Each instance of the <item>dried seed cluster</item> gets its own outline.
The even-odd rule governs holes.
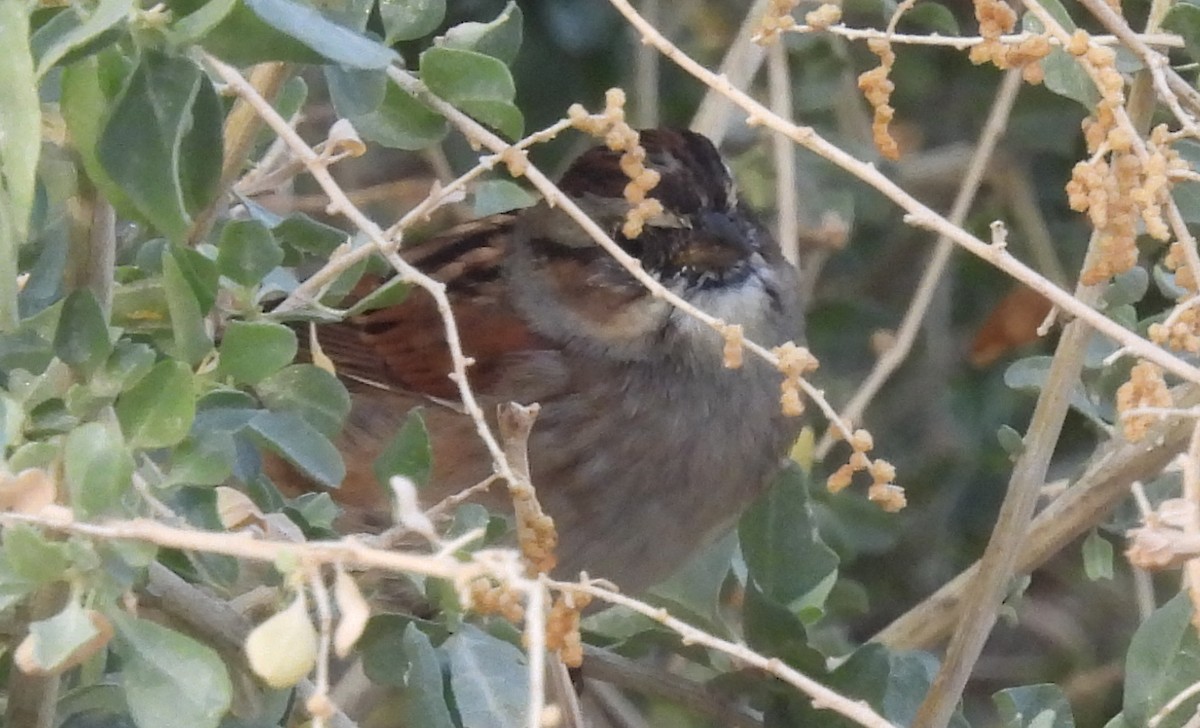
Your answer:
[[[889,76],[895,61],[895,54],[887,40],[879,38],[868,39],[868,48],[880,58],[880,65],[861,74],[858,78],[858,86],[874,111],[872,126],[873,141],[883,157],[892,160],[898,159],[900,155],[898,144],[892,136],[890,130],[890,124],[896,112],[890,105],[890,99],[895,87]]]
[[[555,552],[558,542],[557,532],[553,519],[541,509],[540,504],[536,502],[534,490],[530,488],[520,489],[510,487],[510,494],[514,502],[514,511],[516,515],[518,544],[528,569],[532,573],[549,573],[557,563]]]
[[[799,0],[771,0],[768,7],[761,20],[757,31],[753,37],[754,42],[765,45],[776,40],[781,32],[791,29],[796,25],[795,19],[791,14],[795,7],[799,5]]]
[[[515,624],[519,624],[524,617],[525,612],[520,593],[501,583],[485,576],[481,576],[472,580],[468,586],[469,609],[481,615],[498,615]]]
[[[1154,343],[1167,346],[1173,349],[1193,353],[1200,353],[1200,309],[1196,304],[1197,282],[1191,267],[1187,262],[1183,243],[1177,242],[1171,244],[1163,260],[1163,266],[1174,273],[1176,285],[1183,289],[1178,305],[1165,321],[1150,325],[1148,332],[1149,337]]]
[[[569,667],[580,667],[583,656],[580,629],[581,612],[591,601],[591,595],[574,593],[561,593],[553,602],[547,615],[546,628],[546,645],[548,649],[558,652],[565,665]]]
[[[799,384],[804,375],[817,369],[820,362],[806,348],[798,346],[792,342],[788,342],[772,350],[779,362],[778,368],[785,376],[781,386],[781,408],[785,415],[794,417],[803,414],[804,407]]]
[[[1151,362],[1141,361],[1131,370],[1130,379],[1119,387],[1116,396],[1116,409],[1122,415],[1120,419],[1124,435],[1127,440],[1136,442],[1144,438],[1156,418],[1150,414],[1123,415],[1130,409],[1147,407],[1158,408],[1167,408],[1173,405],[1161,368]]]
[[[872,459],[866,454],[873,449],[873,438],[866,429],[858,429],[850,436],[849,441],[852,451],[849,461],[836,470],[827,480],[827,489],[834,494],[850,486],[854,473],[867,470],[873,481],[868,490],[868,498],[888,512],[896,512],[906,507],[906,499],[904,489],[894,484],[896,472],[894,466],[885,459]]]
[[[805,14],[805,21],[807,25],[816,30],[824,30],[841,21],[842,14],[842,10],[840,6],[832,3],[826,3],[813,10]]]
[[[630,239],[640,236],[646,221],[663,213],[662,203],[646,195],[661,181],[659,173],[645,167],[646,151],[640,144],[639,135],[626,121],[624,107],[626,100],[624,91],[618,87],[606,91],[606,107],[602,113],[594,115],[588,114],[581,104],[573,104],[568,110],[568,117],[574,127],[604,140],[609,149],[623,153],[620,162],[621,171],[630,179],[623,192],[625,198],[632,206],[626,217],[621,234]]]
[[[723,355],[723,363],[726,368],[735,369],[742,368],[744,361],[744,334],[743,327],[738,324],[723,324],[720,331],[724,340]]]
[[[983,42],[971,48],[969,55],[971,62],[977,65],[990,62],[1000,69],[1019,68],[1026,83],[1040,84],[1045,76],[1040,61],[1051,52],[1050,40],[1044,35],[1035,35],[1014,44],[1002,42],[1001,36],[1014,31],[1018,14],[1003,0],[975,0],[975,12]]]

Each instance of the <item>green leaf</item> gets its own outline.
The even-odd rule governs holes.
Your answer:
[[[80,6],[69,6],[59,17],[70,17],[73,21],[64,33],[57,34],[50,42],[39,48],[36,74],[39,78],[70,52],[87,44],[129,16],[134,6],[133,0],[101,0],[86,18],[80,18],[75,14],[80,11]]]
[[[295,357],[298,349],[296,333],[289,327],[268,321],[231,321],[221,340],[218,373],[223,376],[228,376],[238,383],[255,384],[289,364]]]
[[[247,426],[261,444],[274,451],[315,482],[329,488],[337,487],[345,477],[345,466],[340,454],[330,441],[298,415],[290,412],[262,412],[251,419]]]
[[[441,37],[436,40],[436,44],[444,47],[478,52],[494,57],[509,66],[514,60],[522,42],[523,26],[523,15],[516,3],[510,0],[504,9],[495,19],[488,23],[470,22],[461,23],[451,28]]]
[[[226,224],[222,231],[218,245],[217,267],[220,273],[244,286],[256,285],[271,271],[283,261],[284,251],[276,242],[270,230],[262,223],[252,220],[235,220]]]
[[[117,71],[118,65],[113,54],[101,54],[100,56],[83,59],[64,68],[61,77],[60,108],[71,139],[88,177],[123,216],[141,219],[141,214],[121,185],[108,174],[98,156],[99,141],[108,113],[109,99],[104,90],[108,77]]]
[[[1085,571],[1090,580],[1113,579],[1113,558],[1114,552],[1112,544],[1097,532],[1094,528],[1084,541],[1082,549]]]
[[[197,10],[179,18],[170,26],[169,37],[176,46],[186,46],[198,43],[218,26],[238,5],[237,0],[210,0],[200,5]]]
[[[169,248],[164,248],[161,260],[163,272],[163,281],[173,335],[173,346],[170,352],[173,356],[194,367],[212,350],[212,343],[205,328],[201,307],[191,286]]]
[[[1042,62],[1045,75],[1044,86],[1056,94],[1077,101],[1089,110],[1094,109],[1100,97],[1093,82],[1074,57],[1067,53],[1061,48],[1056,46]],[[1063,26],[1069,34],[1076,26],[1064,8],[1058,0],[1047,0],[1042,4]],[[1022,22],[1024,30],[1034,33],[1043,33],[1044,29],[1040,21],[1031,13],[1025,13]]]
[[[47,673],[56,673],[71,666],[98,649],[104,638],[92,619],[93,613],[83,608],[76,599],[71,599],[61,612],[48,619],[32,623],[29,628],[29,635],[17,652],[16,661],[21,662],[28,660],[28,665]],[[23,648],[28,650],[23,656]]]
[[[934,2],[921,2],[903,14],[900,24],[905,27],[914,26],[939,34],[952,37],[960,35],[960,29],[956,18],[951,10],[944,5]]]
[[[67,437],[64,449],[64,465],[66,485],[76,514],[87,518],[117,511],[124,496],[130,490],[134,462],[120,433],[115,427],[92,421],[72,430]]]
[[[122,660],[120,676],[130,711],[139,728],[159,728],[170,725],[187,726],[191,728],[216,728],[232,703],[232,687],[225,665],[215,650],[185,635],[150,621],[118,613],[113,615],[118,637],[117,648]]]
[[[317,221],[302,213],[294,213],[272,228],[275,239],[300,251],[326,257],[339,246],[347,241],[349,237],[344,231]]]
[[[187,435],[195,415],[196,390],[192,371],[184,362],[167,360],[158,364],[133,387],[119,398],[116,405],[116,413],[126,438],[132,446],[140,448],[168,447],[181,441]]]
[[[1164,30],[1178,34],[1183,38],[1186,50],[1194,62],[1200,59],[1200,6],[1185,2],[1173,3],[1164,18],[1162,24]]]
[[[374,289],[366,296],[359,300],[345,312],[345,316],[353,316],[369,311],[398,304],[405,300],[412,289],[412,284],[404,281],[397,275]]]
[[[1200,674],[1200,640],[1190,620],[1194,610],[1185,592],[1177,595],[1143,622],[1133,636],[1127,655],[1125,668],[1124,713],[1128,724],[1143,726],[1169,701],[1196,681],[1196,676]],[[1181,728],[1195,713],[1200,697],[1194,694],[1159,724],[1160,728]]]
[[[515,93],[515,86],[510,72],[501,60],[477,52],[435,47],[422,52],[420,59],[420,78],[431,91],[485,123],[510,136],[519,137],[523,123],[520,112],[512,103]]]
[[[992,696],[1000,715],[1002,728],[1074,728],[1075,724],[1071,708],[1066,696],[1058,686],[1051,684],[1038,684],[1011,688],[999,691]]]
[[[57,356],[84,376],[88,375],[103,363],[112,350],[109,331],[99,305],[90,291],[83,289],[71,293],[65,301],[55,336],[54,349]]]
[[[374,471],[380,483],[386,486],[391,476],[402,475],[411,479],[420,487],[427,483],[432,467],[432,449],[428,433],[420,408],[413,408],[407,415],[404,422],[391,441],[374,463]]]
[[[521,650],[471,625],[464,625],[461,629],[446,640],[441,647],[448,657],[451,688],[464,728],[515,728],[526,725],[525,710],[528,703],[528,681],[525,655]]]
[[[401,645],[402,654],[407,663],[407,669],[402,672],[404,689],[400,693],[395,710],[395,718],[400,725],[419,726],[426,728],[451,728],[455,725],[446,704],[441,663],[428,637],[410,622],[404,629]]]
[[[0,225],[6,225],[14,235],[14,240],[23,242],[27,235],[35,195],[35,178],[41,146],[41,110],[28,35],[29,30],[28,3],[6,0],[0,3],[0,100],[0,174],[0,205],[8,205],[8,221],[0,220]],[[4,275],[10,274],[0,263]],[[8,255],[8,251],[0,251],[0,255]]]
[[[506,212],[531,206],[539,199],[511,180],[496,179],[483,181],[476,185],[474,191],[474,214],[479,217],[485,217],[499,213]]]
[[[808,497],[808,478],[798,466],[790,463],[780,474],[771,488],[748,510],[739,523],[738,532],[748,571],[748,580],[754,583],[765,596],[783,605],[792,605],[821,586],[837,570],[838,558],[820,538],[813,520]]]
[[[217,485],[223,483],[232,473],[236,452],[232,434],[226,431],[209,430],[191,435],[172,451],[167,480],[167,485]]]
[[[270,410],[296,413],[326,437],[333,437],[340,431],[343,423],[350,410],[351,400],[345,386],[332,374],[311,364],[295,364],[284,368],[264,379],[256,385],[255,391]]]
[[[393,83],[388,86],[382,105],[372,113],[351,118],[354,127],[364,139],[389,147],[407,150],[420,150],[436,144],[446,135],[448,128],[446,120]]]
[[[10,570],[21,580],[34,584],[48,583],[60,579],[70,565],[69,550],[65,543],[49,541],[40,531],[30,525],[18,523],[6,527],[3,531],[3,548],[6,563]]]
[[[110,177],[124,188],[133,205],[164,234],[176,241],[184,240],[191,222],[190,214],[206,205],[214,192],[219,178],[222,140],[220,103],[210,82],[195,64],[185,59],[147,52],[114,104],[98,142],[98,159]]]
[[[1142,300],[1149,288],[1149,274],[1145,268],[1136,266],[1131,269],[1114,277],[1103,297],[1106,308],[1112,309],[1118,307],[1134,304]]]
[[[330,61],[352,68],[385,68],[399,57],[390,48],[326,18],[312,7],[288,0],[245,0],[245,4],[262,20],[274,28],[300,42]]]
[[[384,71],[344,68],[334,65],[325,65],[324,71],[331,99],[338,114],[346,119],[368,114],[377,110],[384,101],[389,83],[388,77]]]
[[[385,31],[385,41],[389,46],[399,41],[416,39],[433,32],[442,22],[445,15],[446,5],[445,0],[379,0],[379,10]]]
[[[1025,445],[1022,435],[1009,425],[1001,425],[997,431],[997,438],[1001,446],[1009,456],[1011,460],[1015,461],[1025,449]]]
[[[719,634],[726,631],[721,615],[721,591],[730,570],[737,543],[735,534],[729,533],[691,558],[667,580],[653,587],[650,592],[658,599],[665,602],[672,614],[694,623],[711,632]]]
[[[824,656],[808,644],[807,631],[801,621],[784,605],[764,595],[752,581],[746,584],[742,618],[745,640],[750,647],[766,654],[782,659],[788,664],[818,679],[826,672]]]

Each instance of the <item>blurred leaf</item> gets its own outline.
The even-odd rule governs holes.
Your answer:
[[[349,236],[343,231],[315,220],[302,213],[293,213],[275,226],[272,230],[276,239],[282,244],[291,246],[301,251],[323,256],[327,256],[340,245],[348,240]]]
[[[115,102],[98,142],[98,159],[114,181],[122,186],[137,209],[163,233],[175,241],[184,240],[191,221],[190,213],[206,205],[216,188],[220,172],[220,150],[222,146],[221,107],[210,82],[195,64],[185,59],[147,52]]]
[[[1082,549],[1085,572],[1090,580],[1113,579],[1113,546],[1109,541],[1099,534],[1098,530],[1093,530],[1084,541]]]
[[[408,614],[385,613],[374,616],[369,622],[361,640],[361,651],[364,673],[374,684],[388,686],[403,687],[412,673],[409,653],[406,648],[407,632],[413,620]],[[439,668],[439,682],[441,676]]]
[[[173,333],[173,347],[170,354],[194,367],[212,350],[212,343],[206,331],[199,303],[191,287],[170,250],[165,248],[162,255],[163,280]]]
[[[431,91],[474,117],[479,121],[494,128],[510,138],[519,138],[523,130],[523,117],[513,103],[515,88],[512,76],[504,63],[490,56],[471,51],[434,47],[422,52],[420,60],[420,78]]]
[[[54,350],[59,358],[86,377],[103,363],[112,350],[109,331],[99,305],[90,291],[82,289],[70,294],[65,301],[54,341]]]
[[[351,118],[351,122],[362,138],[388,147],[409,150],[420,150],[436,144],[446,135],[448,129],[446,120],[393,83],[389,83],[382,105],[372,113]]]
[[[1171,5],[1162,22],[1163,30],[1179,34],[1184,40],[1184,47],[1194,62],[1200,60],[1200,6],[1187,2],[1179,2]]]
[[[208,314],[215,302],[219,281],[219,272],[215,261],[195,249],[179,246],[166,246],[165,251],[171,254],[179,268],[181,274],[193,291],[202,314]]]
[[[244,286],[256,285],[272,270],[283,261],[284,253],[269,229],[261,223],[253,220],[234,220],[227,223],[221,232],[216,263],[220,273]]]
[[[67,17],[73,20],[62,32],[44,40],[37,55],[37,74],[39,78],[71,51],[83,46],[128,17],[134,6],[133,0],[100,0],[90,14],[81,19],[77,14],[82,9],[78,6],[70,6],[56,17]]]
[[[1015,361],[1004,372],[1004,382],[1010,388],[1016,390],[1041,391],[1048,376],[1052,360],[1051,356],[1032,356]],[[1071,393],[1071,406],[1077,411],[1097,423],[1104,423],[1098,408],[1088,397],[1080,384],[1076,382]]]
[[[743,516],[739,524],[738,532],[750,579],[766,597],[783,605],[791,605],[822,585],[837,570],[838,558],[824,543],[815,529],[808,497],[808,479],[799,467],[789,464],[777,477],[773,485]]]
[[[350,409],[351,401],[345,386],[332,374],[311,364],[295,364],[284,368],[264,379],[256,385],[255,391],[270,410],[297,413],[325,437],[332,437],[338,434]]]
[[[791,666],[806,673],[815,679],[820,679],[826,672],[824,656],[809,645],[807,632],[803,624],[788,608],[763,594],[752,582],[745,586],[743,609],[743,629],[746,642],[751,648],[782,660]]]
[[[395,276],[377,287],[368,294],[356,302],[345,313],[346,317],[357,315],[365,312],[398,304],[405,300],[412,288],[412,284],[402,280],[399,276]]]
[[[435,44],[448,48],[478,52],[498,59],[507,65],[511,65],[515,58],[522,42],[523,28],[523,15],[516,3],[510,0],[498,16],[489,23],[465,22],[452,27],[442,36],[435,40]]]
[[[139,728],[157,728],[170,725],[187,726],[191,728],[216,728],[232,703],[232,686],[224,663],[214,650],[185,635],[150,621],[129,616],[118,612],[113,615],[118,635],[117,648],[122,660],[122,669],[119,674],[129,708]]]
[[[48,583],[60,579],[70,564],[69,553],[66,543],[49,541],[40,531],[30,525],[18,523],[3,528],[3,547],[6,565],[19,580],[34,584]]]
[[[460,630],[448,638],[441,646],[449,660],[450,684],[463,728],[516,728],[527,725],[525,710],[528,704],[528,683],[526,658],[521,650],[486,633],[472,625],[464,624]]]
[[[1170,700],[1194,683],[1200,672],[1200,644],[1195,627],[1191,623],[1193,607],[1186,593],[1180,593],[1148,617],[1135,632],[1128,651],[1125,665],[1124,716],[1131,725],[1143,726]],[[1195,714],[1200,695],[1194,695],[1176,708],[1167,718],[1158,724],[1159,728],[1181,728]]]
[[[935,33],[950,37],[959,36],[961,32],[956,18],[951,10],[944,5],[934,2],[921,2],[903,14],[901,21],[901,25],[906,27],[911,25]]]
[[[390,46],[398,41],[413,40],[432,33],[442,23],[446,8],[445,0],[379,0],[379,10],[385,29],[385,42]]]
[[[398,58],[390,48],[326,18],[312,7],[289,0],[244,0],[246,6],[253,10],[256,15],[272,27],[300,42],[330,61],[352,68],[385,68]]]
[[[726,632],[720,613],[720,597],[722,587],[728,577],[737,542],[735,534],[731,533],[709,545],[689,560],[668,579],[650,590],[655,597],[668,603],[667,608],[674,614],[694,623],[700,621],[698,626],[718,634]]]
[[[116,511],[124,495],[130,490],[134,461],[117,429],[97,422],[85,423],[69,433],[64,448],[64,465],[66,485],[71,497],[71,504],[77,515],[88,518]]]
[[[474,214],[479,217],[484,217],[499,213],[506,212],[531,206],[536,203],[538,198],[527,191],[519,185],[509,180],[497,179],[495,180],[486,180],[477,184],[474,190]]]
[[[403,687],[396,708],[395,717],[401,725],[420,726],[424,728],[451,728],[455,726],[445,701],[441,663],[428,637],[410,622],[404,628],[401,644],[401,654],[408,668],[398,672],[403,676]]]
[[[345,68],[330,64],[323,68],[331,99],[339,116],[349,118],[365,115],[377,110],[383,102],[390,81],[383,70],[368,70]]]
[[[1192,180],[1181,180],[1171,186],[1171,195],[1178,207],[1181,215],[1186,222],[1193,223],[1200,222],[1200,183]]]
[[[419,487],[427,484],[432,466],[432,449],[428,433],[420,408],[414,408],[408,412],[404,422],[388,445],[378,457],[373,465],[374,471],[380,483],[386,487],[392,475],[402,475],[412,479]]]
[[[298,415],[288,412],[262,412],[251,419],[246,426],[257,435],[260,442],[281,456],[307,476],[323,486],[331,488],[337,487],[345,476],[345,466],[339,453],[329,440]]]
[[[178,46],[186,46],[195,44],[201,41],[208,33],[212,31],[238,6],[237,0],[210,0],[200,5],[199,9],[176,19],[169,28],[169,37]]]
[[[16,650],[12,660],[24,671],[38,675],[58,674],[82,662],[105,645],[111,637],[112,631],[108,620],[97,612],[84,609],[75,599],[71,599],[61,612],[50,618],[29,624],[29,633]]]
[[[993,700],[999,712],[1003,728],[1074,728],[1075,722],[1067,697],[1057,685],[1048,684],[1022,686],[999,691],[993,695]]]
[[[106,396],[114,397],[121,392],[130,388],[148,374],[154,365],[156,356],[154,350],[148,345],[123,338],[118,340],[113,352],[109,356],[102,369],[90,384],[92,389],[101,389]]]
[[[131,445],[138,448],[168,447],[181,441],[190,430],[195,414],[196,395],[193,375],[187,364],[174,360],[166,360],[158,364],[132,388],[118,399],[116,413],[124,434]]]
[[[232,473],[233,462],[236,455],[232,436],[229,432],[219,431],[208,431],[200,433],[194,433],[180,443],[172,452],[167,482],[171,485],[217,485],[224,482]]]
[[[23,328],[15,332],[0,332],[0,371],[10,371],[18,368],[37,374],[44,371],[54,356],[53,344],[37,332],[27,328]]]
[[[0,230],[0,237],[11,231],[15,241],[23,242],[26,238],[34,202],[36,173],[41,146],[41,110],[28,35],[29,30],[28,3],[8,1],[0,3],[0,100],[0,159],[0,205],[9,205],[9,221],[0,223],[10,225],[10,230]]]
[[[295,358],[298,349],[296,333],[287,326],[267,321],[231,321],[221,340],[218,373],[223,376],[230,376],[237,383],[254,384],[283,368]]]
[[[1103,297],[1106,307],[1110,309],[1137,303],[1145,296],[1149,286],[1149,275],[1146,269],[1140,266],[1136,266],[1131,269],[1114,277]]]
[[[997,432],[997,438],[1001,446],[1009,456],[1010,459],[1014,461],[1024,452],[1025,448],[1024,440],[1022,435],[1009,425],[1002,425]]]

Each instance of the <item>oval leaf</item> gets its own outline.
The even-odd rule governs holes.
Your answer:
[[[267,321],[232,321],[226,330],[220,346],[219,374],[232,377],[238,383],[255,384],[281,369],[293,360],[298,350],[296,333],[287,326]]]
[[[196,393],[193,374],[185,363],[173,360],[166,360],[158,364],[133,387],[119,398],[116,407],[117,416],[127,440],[135,447],[146,448],[168,447],[182,441],[189,431],[195,416]]]

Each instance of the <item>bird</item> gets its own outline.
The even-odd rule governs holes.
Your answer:
[[[723,336],[652,293],[561,210],[544,201],[523,209],[464,223],[401,252],[406,260],[445,285],[465,353],[472,361],[467,378],[492,422],[496,406],[510,401],[541,406],[528,443],[530,475],[539,500],[558,528],[556,575],[573,579],[581,572],[607,579],[626,591],[639,592],[668,576],[699,548],[733,525],[741,511],[768,487],[801,423],[780,410],[781,373],[754,357],[735,370],[723,365]],[[730,170],[710,140],[692,131],[660,128],[639,131],[645,166],[660,178],[647,195],[662,204],[635,238],[621,232],[629,207],[620,153],[600,144],[580,154],[557,185],[667,289],[767,347],[804,340],[804,308],[795,266],[785,260],[771,235],[738,197]],[[432,474],[419,495],[425,506],[482,481],[493,473],[493,462],[457,399],[444,327],[432,296],[417,288],[401,302],[317,327],[316,339],[352,392],[352,408],[337,444],[348,470],[334,497],[362,522],[385,520],[389,507],[371,465],[412,409],[420,406],[433,451]],[[296,472],[277,462],[267,472],[283,489],[310,488]],[[506,509],[504,489],[494,487],[482,497],[488,508]]]

